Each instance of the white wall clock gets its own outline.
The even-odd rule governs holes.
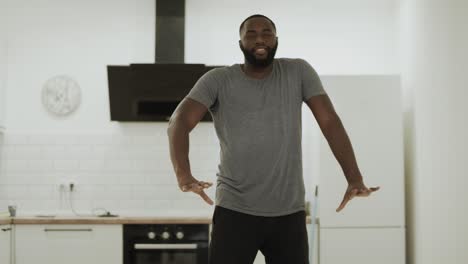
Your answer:
[[[76,110],[79,106],[81,101],[81,93],[80,88],[77,82],[70,77],[65,75],[58,75],[47,80],[42,89],[42,102],[45,108],[51,113],[58,116],[66,116],[70,114]]]

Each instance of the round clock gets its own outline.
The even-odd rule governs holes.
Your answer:
[[[59,75],[54,77],[47,80],[43,87],[42,92],[42,102],[46,109],[53,114],[60,116],[65,116],[70,114],[76,110],[80,104],[81,100],[81,93],[80,88],[77,82],[70,77],[65,75]]]

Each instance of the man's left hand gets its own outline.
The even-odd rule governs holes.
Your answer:
[[[340,212],[346,205],[349,201],[355,197],[366,197],[370,195],[372,193],[380,189],[380,187],[375,187],[367,188],[362,181],[361,182],[353,183],[349,183],[346,192],[342,201],[338,208],[337,207],[336,212]]]

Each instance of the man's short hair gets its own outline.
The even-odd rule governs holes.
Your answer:
[[[239,34],[240,34],[243,27],[246,21],[252,18],[260,17],[263,18],[267,19],[272,25],[276,32],[276,27],[274,22],[269,18],[263,15],[259,14],[255,14],[253,15],[252,15],[246,18],[241,24],[239,28]]]

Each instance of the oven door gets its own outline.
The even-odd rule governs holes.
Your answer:
[[[152,244],[134,244],[132,252],[132,264],[182,264],[180,263],[189,264],[205,264],[208,262],[207,243],[199,242],[197,243],[175,244],[164,244],[160,243]]]

